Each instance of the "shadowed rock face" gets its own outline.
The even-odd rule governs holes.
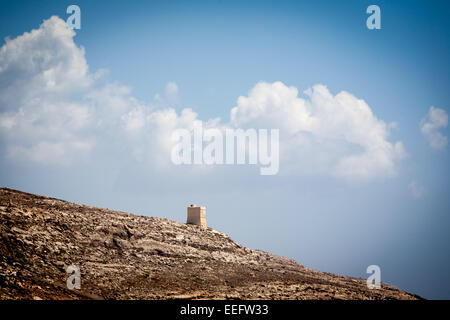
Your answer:
[[[183,298],[206,299],[414,299],[418,297],[384,284],[380,290],[367,290],[365,279],[338,276],[308,269],[295,261],[257,250],[251,250],[241,246],[224,234],[210,228],[202,230],[197,226],[184,224],[161,218],[148,217],[71,203],[64,201],[9,189],[0,189],[0,299],[162,299]],[[68,290],[66,283],[68,275],[65,270],[71,263],[81,268],[81,290]]]

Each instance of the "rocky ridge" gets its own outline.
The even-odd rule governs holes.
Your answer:
[[[179,298],[200,299],[415,299],[420,298],[383,283],[381,290],[368,290],[365,279],[350,278],[312,270],[295,261],[258,250],[251,250],[240,245],[223,233],[212,229],[202,230],[198,226],[184,224],[161,218],[149,217],[72,203],[48,197],[2,188],[0,192],[0,299],[175,299]],[[68,276],[65,269],[72,264],[79,266],[81,273],[81,289],[68,289],[66,283]]]

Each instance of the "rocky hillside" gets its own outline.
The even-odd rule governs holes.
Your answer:
[[[0,299],[168,299],[181,298],[204,299],[414,299],[418,297],[384,284],[380,290],[368,290],[364,279],[338,276],[309,269],[295,261],[257,250],[248,249],[236,243],[225,234],[210,228],[203,230],[196,226],[175,222],[167,219],[142,216],[72,203],[56,199],[3,188],[0,192]],[[79,266],[81,270],[81,289],[68,290],[66,267],[72,264]]]

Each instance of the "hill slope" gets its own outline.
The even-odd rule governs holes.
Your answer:
[[[257,250],[251,250],[241,246],[224,234],[213,229],[201,230],[196,226],[184,224],[161,218],[148,217],[71,203],[65,201],[4,188],[0,192],[0,299],[169,299],[173,298],[216,299],[413,299],[418,297],[384,284],[381,290],[367,290],[365,280],[339,276],[307,269],[295,261]],[[64,271],[71,263],[81,268],[81,290],[69,290],[66,285],[68,274]]]

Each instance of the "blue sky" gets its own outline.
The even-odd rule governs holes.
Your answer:
[[[34,29],[59,31],[60,25],[56,20],[41,28],[43,21],[55,15],[66,21],[66,6],[76,3],[81,9],[82,28],[73,36],[41,32],[38,39],[24,38],[16,52],[12,45],[0,54],[0,174],[1,185],[87,204],[184,221],[187,207],[191,202],[207,206],[208,225],[228,234],[242,244],[292,258],[313,269],[365,278],[367,265],[375,264],[381,266],[382,280],[428,298],[450,298],[450,277],[448,273],[450,241],[448,146],[434,139],[448,137],[448,127],[443,119],[449,113],[450,85],[450,5],[445,1],[434,1],[432,5],[423,1],[109,1],[0,1],[0,37],[18,44],[17,37]],[[374,116],[366,129],[359,121],[332,130],[331,137],[322,130],[310,133],[328,141],[305,151],[300,144],[280,155],[280,175],[260,176],[256,168],[249,166],[218,167],[198,174],[193,168],[179,167],[168,170],[156,165],[163,157],[160,135],[166,134],[160,121],[168,114],[152,113],[161,110],[174,110],[178,124],[183,123],[182,109],[191,108],[203,122],[220,116],[220,124],[229,125],[231,107],[244,108],[238,101],[239,96],[257,99],[258,94],[279,94],[282,100],[289,86],[298,90],[298,99],[321,109],[302,92],[322,83],[335,99],[342,90],[366,102]],[[388,127],[379,137],[389,148],[399,141],[405,150],[400,158],[394,150],[382,155],[389,158],[388,165],[376,163],[373,174],[364,179],[333,174],[333,169],[318,167],[322,160],[328,165],[353,148],[370,148],[368,133],[382,122]],[[151,123],[134,136],[118,134],[122,119],[129,119],[131,110],[142,110]],[[367,30],[365,8],[376,3],[381,9],[381,30]],[[333,135],[345,137],[347,127],[359,133],[356,146],[348,141],[333,142]],[[59,91],[43,91],[41,80],[54,76],[62,86]],[[258,83],[275,84],[278,80],[284,85],[266,87],[253,91]],[[283,128],[290,118],[286,101],[286,118],[274,124]],[[268,123],[263,113],[250,123]],[[48,64],[37,62],[36,57],[50,57]],[[369,152],[367,160],[372,161],[375,154]],[[46,68],[53,68],[54,73],[45,74]],[[427,122],[431,131],[421,130]],[[35,61],[28,70],[26,61]],[[192,180],[199,187],[191,188]],[[333,117],[340,116],[337,108]],[[247,125],[242,118],[238,124]]]

